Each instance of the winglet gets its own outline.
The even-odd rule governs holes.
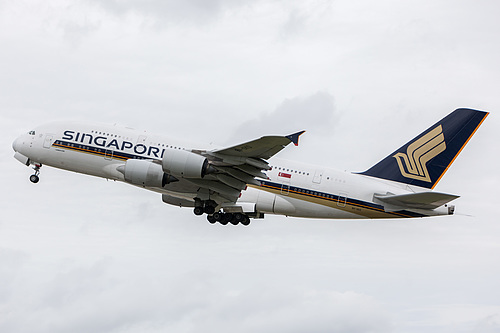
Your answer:
[[[286,136],[286,138],[287,138],[294,143],[295,146],[298,146],[299,137],[305,132],[305,130]]]

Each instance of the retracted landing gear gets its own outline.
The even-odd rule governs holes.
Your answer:
[[[33,168],[35,171],[35,173],[34,174],[29,177],[31,178],[29,178],[32,183],[38,183],[39,181],[40,168],[42,167],[42,164],[38,163],[37,162]]]

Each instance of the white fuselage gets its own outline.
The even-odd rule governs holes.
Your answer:
[[[300,217],[321,218],[388,218],[417,217],[448,214],[447,209],[423,210],[415,209],[400,211],[386,211],[374,198],[374,194],[402,194],[418,192],[423,189],[404,184],[356,174],[336,171],[329,168],[271,158],[269,162],[272,169],[266,172],[268,179],[259,179],[260,185],[249,185],[242,193],[236,204],[245,207],[251,207],[257,214],[277,214]],[[161,161],[166,149],[190,150],[194,149],[209,150],[215,148],[204,145],[189,144],[181,141],[122,127],[79,122],[54,122],[37,128],[33,131],[20,137],[12,144],[19,160],[26,156],[28,162],[36,163],[85,174],[125,182],[124,174],[118,170],[129,159],[152,160]],[[183,200],[193,200],[196,196],[198,186],[187,180],[182,179],[162,187],[142,186],[150,190],[156,191],[173,198],[167,203],[182,205]]]

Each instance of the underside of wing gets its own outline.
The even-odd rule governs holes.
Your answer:
[[[374,194],[374,202],[380,202],[388,210],[397,210],[401,208],[426,209],[431,210],[439,207],[459,197],[459,196],[450,194],[435,192],[422,192],[418,193],[415,193],[399,195],[387,194]],[[396,207],[398,209],[393,209],[392,207]]]

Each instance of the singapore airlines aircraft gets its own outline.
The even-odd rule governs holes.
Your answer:
[[[286,136],[265,136],[252,141],[221,149],[206,149],[207,145],[187,145],[179,141],[126,128],[81,122],[54,122],[39,127],[21,136],[14,141],[15,158],[27,166],[33,165],[35,172],[29,179],[37,184],[42,165],[124,182],[160,193],[164,203],[184,207],[192,207],[196,215],[206,214],[209,223],[249,225],[251,218],[263,218],[265,214],[277,214],[296,217],[337,219],[392,218],[410,218],[453,214],[454,206],[447,204],[459,196],[432,191],[452,163],[489,113],[470,109],[457,109],[365,172],[357,173],[338,172],[332,169],[271,158],[291,142],[297,145],[302,131]]]

